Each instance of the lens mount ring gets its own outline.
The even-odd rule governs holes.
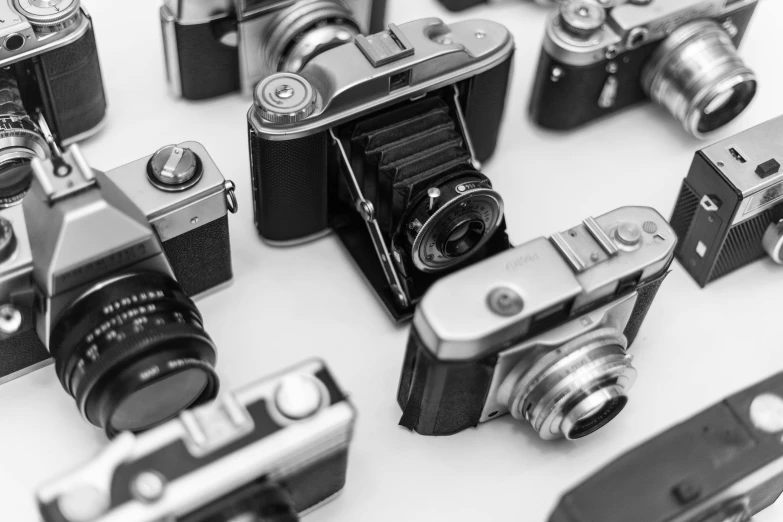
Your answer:
[[[264,50],[264,60],[267,72],[298,72],[311,59],[324,51],[352,40],[361,30],[351,11],[340,3],[333,0],[314,0],[307,2],[297,2],[289,8],[282,11],[272,23]],[[334,27],[332,31],[323,29],[329,26]],[[314,30],[315,34],[307,34]],[[346,35],[340,33],[345,31]]]
[[[631,363],[632,357],[626,353],[627,339],[621,331],[611,327],[604,327],[580,336],[539,358],[531,367],[524,362],[517,365],[508,375],[501,387],[512,389],[507,400],[509,412],[517,419],[528,421],[544,440],[551,440],[563,437],[570,439],[579,438],[595,431],[610,421],[626,405],[628,392],[632,387],[636,377],[636,372]]]
[[[762,245],[765,251],[772,260],[777,264],[783,264],[783,256],[781,255],[783,247],[783,220],[770,224],[767,228],[762,238]]]
[[[501,225],[504,215],[504,203],[502,197],[490,187],[487,178],[476,180],[476,171],[471,171],[469,177],[456,176],[438,186],[438,197],[437,208],[431,207],[425,190],[411,206],[411,211],[401,222],[411,246],[411,256],[414,266],[422,272],[433,273],[452,268],[464,262],[487,243]],[[449,252],[448,243],[462,240],[465,245],[456,245],[455,252]],[[457,237],[461,227],[468,227],[463,237]]]
[[[755,96],[757,85],[756,74],[745,65],[727,32],[713,20],[697,20],[681,26],[671,33],[658,47],[645,65],[642,75],[642,86],[646,94],[654,101],[665,108],[695,137],[704,138],[732,120],[745,110]]]

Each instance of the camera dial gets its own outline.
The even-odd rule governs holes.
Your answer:
[[[730,122],[746,109],[755,96],[757,88],[756,74],[747,67],[739,56],[730,35],[713,20],[698,20],[679,27],[661,43],[645,66],[642,76],[642,84],[645,91],[655,102],[664,107],[694,136],[702,138]]]
[[[316,94],[311,84],[303,77],[293,73],[284,72],[271,75],[259,83],[255,91],[255,103],[264,119],[277,124],[291,124],[303,120],[312,114],[315,109]]]
[[[55,32],[66,28],[78,20],[78,16],[80,8],[80,0],[15,0],[15,5],[20,12],[24,15],[33,27],[36,32],[43,33]]]
[[[165,191],[176,192],[185,190],[192,187],[199,182],[203,174],[203,170],[200,159],[191,149],[170,145],[157,150],[149,161],[147,171],[150,182],[158,188]]]
[[[635,382],[636,372],[631,363],[633,358],[626,353],[627,339],[619,330],[607,327],[580,336],[540,357],[532,366],[526,361],[519,362],[502,383],[498,392],[498,400],[507,403],[509,411],[517,420],[527,420],[545,441],[563,437],[572,440],[584,437],[603,427],[622,411],[628,400],[627,394]]]
[[[585,37],[589,37],[602,27],[606,19],[606,14],[604,9],[599,5],[593,2],[585,0],[572,0],[560,4],[560,19],[563,26],[568,32],[576,36]]]

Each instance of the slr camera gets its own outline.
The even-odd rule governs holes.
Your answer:
[[[203,326],[202,318],[191,297],[228,282],[232,277],[227,211],[236,209],[232,182],[226,182],[204,148],[196,142],[164,147],[152,155],[106,173],[91,169],[74,145],[56,162],[33,159],[34,181],[22,204],[0,211],[0,376],[4,382],[46,365],[52,356],[58,378],[67,392],[73,396],[83,417],[112,436],[122,430],[140,431],[169,419],[183,409],[216,396],[215,347]]]
[[[324,363],[314,359],[225,395],[210,404],[181,413],[180,417],[141,435],[123,433],[91,462],[40,489],[37,495],[38,506],[44,522],[158,522],[164,520],[174,522],[238,521],[297,522],[300,516],[335,498],[345,486],[349,444],[353,434],[356,412]]]
[[[402,369],[397,400],[404,413],[399,424],[422,435],[450,435],[509,413],[516,419],[527,421],[543,440],[584,438],[610,422],[624,407],[637,374],[628,351],[673,260],[676,236],[665,220],[653,209],[645,207],[623,207],[548,238],[539,238],[497,255],[438,281],[425,295],[416,311]]]
[[[703,149],[696,153],[689,172],[682,185],[670,222],[680,238],[675,254],[686,270],[701,287],[735,270],[767,255],[776,263],[783,264],[781,249],[783,242],[783,174],[779,171],[783,157],[783,116],[774,119]]]
[[[441,4],[449,10],[454,12],[458,12],[472,7],[491,2],[491,0],[439,0]],[[564,0],[533,0],[536,4],[544,6],[550,6]]]
[[[783,470],[780,465],[783,454],[781,439],[783,432],[783,372],[735,394],[662,433],[626,453],[564,495],[550,518],[550,522],[664,522],[675,521],[702,522],[748,522],[755,515],[773,504],[783,492]]]
[[[165,0],[160,10],[168,81],[174,94],[191,100],[205,99],[240,90],[248,95],[262,78],[277,72],[297,72],[314,57],[327,50],[353,40],[357,35],[375,32],[383,28],[387,0]]]
[[[29,163],[33,157],[48,158],[52,144],[64,146],[94,134],[101,127],[106,111],[106,101],[91,19],[78,0],[8,0],[0,3],[0,124],[0,208],[19,203],[29,187],[32,175]]]
[[[501,25],[487,21],[464,21],[449,26],[434,17],[410,22],[333,49],[314,58],[299,74],[278,73],[259,83],[248,118],[250,155],[256,228],[263,239],[272,245],[292,245],[319,237],[334,229],[395,320],[407,319],[424,291],[440,276],[510,247],[505,231],[503,200],[480,170],[480,162],[489,158],[496,146],[514,48],[511,34]]]
[[[756,77],[738,55],[737,50],[759,0],[631,0],[609,8],[591,0],[569,0],[564,2],[548,21],[530,106],[533,121],[546,128],[562,130],[571,129],[649,98],[667,109],[693,136],[701,138],[725,125],[744,111],[754,97],[757,89]]]

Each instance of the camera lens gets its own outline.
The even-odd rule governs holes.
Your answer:
[[[265,59],[268,75],[277,72],[298,72],[314,57],[325,51],[353,40],[360,32],[359,25],[348,8],[334,0],[314,0],[307,2],[296,2],[289,8],[282,11],[273,22],[268,34]]]
[[[20,202],[29,188],[32,178],[32,169],[30,164],[33,158],[38,157],[44,159],[49,156],[49,149],[37,126],[27,114],[22,102],[16,78],[10,69],[0,69],[0,208],[11,206]]]
[[[757,85],[756,76],[742,61],[728,33],[716,23],[710,20],[700,20],[682,26],[673,32],[653,53],[643,72],[642,81],[646,93],[657,103],[665,107],[693,135],[701,138],[727,124],[743,112],[755,96]]]
[[[494,235],[503,218],[503,201],[501,196],[492,189],[488,179],[474,170],[465,170],[452,173],[438,180],[437,185],[424,190],[412,198],[410,210],[403,219],[414,265],[423,272],[435,272],[451,268],[467,260],[481,248]]]
[[[74,397],[81,412],[90,422],[104,429],[110,437],[121,431],[143,431],[168,420],[187,408],[214,398],[219,387],[214,367],[216,356],[214,344],[203,328],[201,316],[192,300],[184,294],[176,281],[164,274],[144,272],[124,275],[98,284],[68,306],[55,321],[51,334],[50,347],[58,377],[66,390]]]
[[[502,384],[499,398],[506,400],[510,412],[515,418],[527,420],[544,440],[550,440],[562,437],[573,440],[592,434],[610,422],[627,404],[627,394],[636,379],[636,371],[631,364],[632,358],[626,353],[627,341],[623,333],[613,328],[602,328],[576,338],[544,355],[531,366],[525,361],[521,362],[511,371]]]

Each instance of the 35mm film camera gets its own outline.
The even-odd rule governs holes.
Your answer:
[[[550,518],[550,522],[671,522],[747,522],[778,499],[783,489],[783,374],[778,374],[733,395],[649,440],[620,457],[564,495]]]
[[[511,34],[498,23],[476,20],[447,25],[435,18],[416,20],[327,51],[312,59],[299,74],[279,73],[259,83],[249,116],[249,142],[256,228],[264,241],[276,245],[292,245],[317,238],[334,229],[395,320],[410,318],[415,304],[436,278],[510,247],[505,231],[503,200],[478,168],[495,151],[514,48]]]
[[[22,204],[0,211],[0,374],[4,382],[47,364],[53,356],[58,378],[86,418],[112,436],[120,431],[146,429],[170,418],[185,408],[216,396],[215,349],[191,296],[213,289],[232,278],[227,212],[236,210],[232,182],[226,182],[204,148],[196,142],[164,147],[152,155],[106,173],[91,169],[74,145],[55,161],[33,159],[34,181]]]
[[[577,439],[589,435],[607,424],[624,408],[636,376],[629,350],[673,259],[676,237],[666,221],[653,209],[645,207],[622,207],[547,239],[542,237],[470,266],[435,283],[417,307],[400,378],[398,402],[403,411],[400,425],[424,435],[449,435],[509,413],[529,423],[542,439]]]
[[[91,18],[77,0],[8,0],[0,3],[0,139],[0,207],[16,204],[22,199],[31,182],[30,160],[36,157],[46,160],[51,154],[50,147],[61,147],[90,136],[100,128],[106,114],[106,101]]]
[[[383,26],[387,0],[165,0],[160,10],[169,84],[175,94],[191,100],[205,99],[239,90],[248,95],[262,78],[277,72],[297,72],[311,59],[324,51],[351,41],[359,34],[368,34],[381,30]]]
[[[183,413],[180,417],[139,436],[124,432],[93,461],[39,490],[38,503],[44,522],[158,522],[164,520],[173,522],[242,521],[297,522],[300,516],[334,498],[344,488],[348,459],[348,451],[355,423],[355,410],[323,362],[314,359],[223,396],[215,402]]]
[[[649,98],[665,108],[694,136],[703,137],[727,124],[744,111],[754,97],[757,89],[756,77],[739,56],[736,49],[744,36],[759,0],[637,0],[604,3],[590,0],[569,0],[562,3],[548,21],[530,106],[533,120],[545,128],[567,130],[608,115]]]

